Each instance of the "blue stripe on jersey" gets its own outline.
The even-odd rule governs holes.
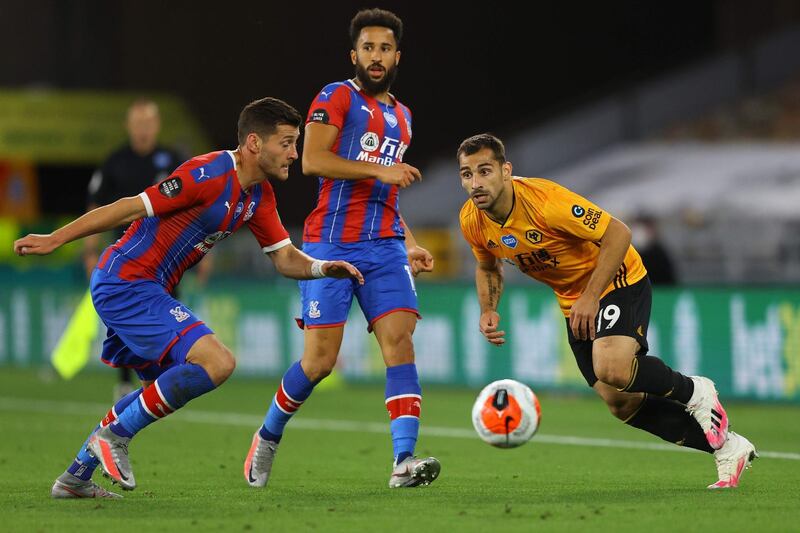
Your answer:
[[[157,269],[157,277],[162,284],[166,284],[172,274],[176,269],[194,249],[195,245],[201,243],[205,238],[210,225],[215,220],[224,220],[229,208],[225,203],[230,198],[233,180],[232,173],[227,179],[223,192],[217,197],[212,205],[207,208],[197,217],[186,226],[167,251],[162,262]],[[224,230],[232,231],[229,227]],[[230,206],[231,210],[237,206]],[[220,228],[216,231],[225,231]],[[230,158],[225,154],[229,162]]]
[[[325,218],[321,236],[323,241],[332,242],[339,242],[342,236],[347,210],[352,192],[355,185],[359,181],[353,180],[334,180],[334,184],[330,195],[327,214]]]
[[[368,206],[363,223],[361,232],[359,236],[360,240],[371,240],[379,233],[381,226],[381,222],[384,212],[383,204],[387,198],[391,187],[378,180],[375,181],[372,188],[370,197],[368,201]]]
[[[156,217],[147,217],[141,219],[141,223],[136,233],[117,251],[113,251],[105,269],[111,275],[118,276],[122,266],[126,264],[129,260],[138,258],[149,250],[154,242],[159,225],[159,219]]]
[[[233,162],[228,152],[222,151],[216,158],[200,167],[190,170],[190,173],[197,183],[222,175],[229,171],[233,168]]]

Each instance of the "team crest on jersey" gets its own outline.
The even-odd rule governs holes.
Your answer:
[[[241,214],[244,209],[244,206],[242,202],[239,202],[236,207],[236,208],[233,219],[234,218],[235,219]]]
[[[573,205],[572,208],[572,212],[573,216],[577,218],[581,218],[584,214],[586,210],[582,207],[578,205]]]
[[[164,196],[168,198],[173,198],[177,196],[181,192],[182,188],[182,182],[181,178],[177,176],[173,176],[163,181],[158,185],[158,189],[160,193]]]
[[[251,201],[248,205],[247,209],[244,216],[244,221],[248,221],[252,217],[254,212],[255,202]]]
[[[492,239],[488,240],[487,247],[488,249],[492,249],[499,248],[499,247]]]
[[[377,134],[373,132],[368,131],[361,136],[360,143],[363,150],[369,152],[375,151],[379,145],[379,138]]]
[[[533,244],[537,244],[541,242],[542,238],[542,234],[538,230],[530,229],[526,231],[526,239]]]
[[[504,245],[512,249],[516,247],[518,243],[517,239],[513,236],[513,235],[509,234],[501,237],[501,240]]]
[[[169,310],[170,314],[174,316],[177,322],[183,322],[191,316],[187,312],[183,311],[180,306],[176,306],[176,307]]]
[[[321,312],[318,307],[320,301],[314,300],[309,302],[308,316],[311,318],[316,319],[321,317]]]
[[[389,125],[389,126],[393,128],[397,126],[398,122],[397,117],[393,114],[387,111],[385,111],[383,115],[385,120]]]
[[[328,112],[324,109],[317,109],[312,111],[310,115],[310,121],[317,122],[325,124],[329,124],[329,116]]]

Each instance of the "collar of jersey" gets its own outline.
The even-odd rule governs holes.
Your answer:
[[[363,91],[353,79],[348,79],[347,81],[355,91],[361,94],[365,97],[373,100],[379,104],[384,106],[388,108],[391,107],[395,107],[397,104],[397,99],[392,93],[388,93],[389,97],[391,98],[392,102],[391,104],[387,104],[379,101],[377,99]]]

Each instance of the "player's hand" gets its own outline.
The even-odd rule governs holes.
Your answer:
[[[379,181],[404,188],[409,186],[415,181],[422,181],[421,172],[416,168],[405,163],[399,163],[388,167],[382,167],[380,173],[376,176]]]
[[[581,340],[594,340],[596,335],[595,326],[595,321],[599,308],[599,300],[584,293],[573,305],[570,311],[569,320],[570,327],[575,338]]]
[[[407,250],[408,258],[412,274],[416,277],[419,273],[426,272],[432,272],[434,267],[434,259],[431,253],[423,247],[417,246],[413,246]]]
[[[46,255],[50,253],[61,245],[52,234],[42,235],[44,234],[30,234],[19,239],[14,242],[14,252],[18,255],[22,256],[27,255]]]
[[[322,268],[322,272],[326,277],[339,278],[353,278],[357,280],[360,285],[364,285],[364,279],[362,273],[354,266],[347,262],[338,260],[336,261],[329,261],[324,264]]]
[[[491,344],[498,346],[504,345],[505,341],[504,337],[505,331],[497,330],[500,319],[499,314],[495,311],[487,311],[481,315],[479,322],[481,332]]]

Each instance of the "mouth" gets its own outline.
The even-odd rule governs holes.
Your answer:
[[[488,193],[482,192],[479,192],[471,194],[471,198],[472,198],[474,202],[481,202],[486,201],[489,197]]]
[[[368,70],[369,75],[373,78],[378,78],[382,77],[385,73],[385,69],[382,66],[378,65],[372,65]]]

